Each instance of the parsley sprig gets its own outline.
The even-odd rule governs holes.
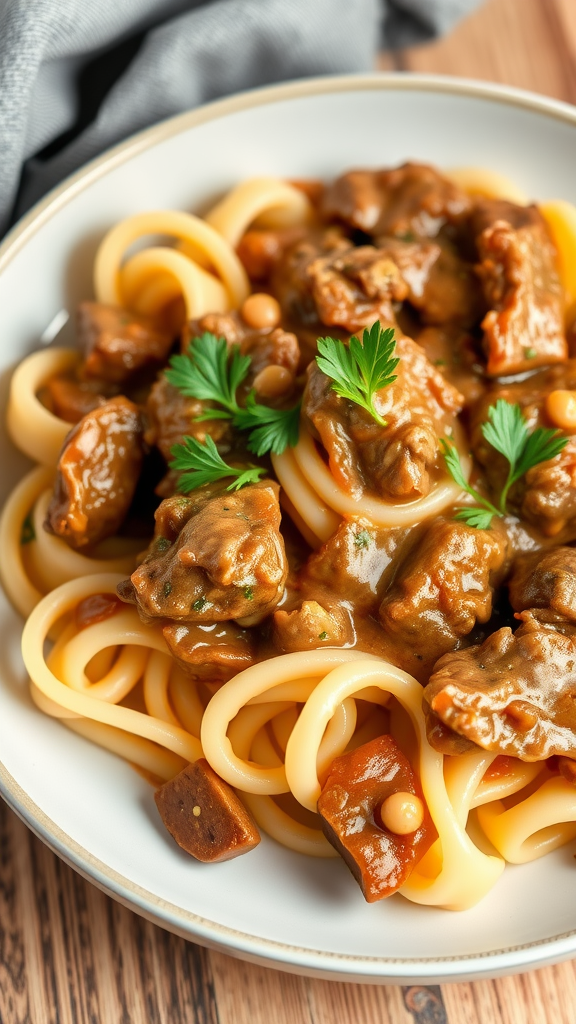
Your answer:
[[[201,336],[193,339],[186,355],[176,355],[172,357],[166,375],[169,382],[187,397],[215,402],[221,408],[212,408],[195,417],[196,421],[219,419],[231,420],[234,427],[248,432],[247,448],[256,455],[261,456],[270,451],[280,455],[289,446],[295,446],[298,440],[300,409],[300,404],[288,410],[274,409],[258,403],[254,390],[249,392],[244,406],[240,406],[237,399],[237,390],[247,377],[251,363],[251,356],[241,354],[238,346],[234,345],[229,348],[225,339],[206,332]]]
[[[473,488],[465,478],[457,448],[452,444],[441,438],[440,442],[444,459],[449,473],[460,488],[472,496],[483,507],[462,508],[457,511],[455,518],[479,529],[488,529],[494,515],[500,515],[499,510]]]
[[[371,328],[364,329],[362,342],[356,337],[351,338],[348,346],[341,341],[329,337],[318,339],[318,354],[316,361],[319,367],[332,381],[332,388],[339,395],[364,408],[381,426],[386,427],[386,422],[377,410],[374,403],[376,393],[393,382],[396,378],[394,372],[400,360],[393,355],[395,347],[394,329],[382,329],[380,322],[376,321]]]
[[[539,427],[530,433],[519,403],[513,405],[502,399],[498,399],[496,404],[488,408],[488,421],[483,424],[481,429],[484,439],[508,461],[509,468],[506,480],[501,492],[498,508],[477,492],[465,479],[457,450],[453,445],[442,439],[441,443],[444,457],[448,471],[457,484],[474,498],[481,507],[459,509],[455,517],[476,528],[487,529],[493,517],[506,515],[507,498],[510,488],[533,467],[558,455],[569,442],[558,430]]]
[[[220,455],[213,439],[208,435],[203,443],[195,438],[185,435],[183,444],[176,444],[171,448],[172,460],[169,467],[180,473],[179,485],[182,491],[186,493],[204,485],[230,477],[235,477],[226,490],[236,490],[247,484],[256,483],[266,472],[265,468],[251,465],[247,467],[234,467],[227,464]]]
[[[256,456],[261,456],[270,451],[276,454],[282,454],[287,447],[293,447],[297,444],[299,435],[300,409],[300,403],[288,410],[279,410],[258,403],[252,391],[247,397],[245,408],[240,408],[234,419],[234,425],[240,429],[249,430],[248,447]]]
[[[238,345],[228,346],[226,340],[206,331],[202,336],[192,339],[187,354],[173,355],[166,373],[167,380],[185,396],[214,403],[214,407],[207,409],[196,417],[196,421],[221,419],[230,421],[235,428],[247,432],[247,448],[258,457],[270,452],[280,455],[299,441],[300,403],[288,410],[275,409],[259,403],[254,390],[249,392],[242,406],[237,399],[238,389],[247,378],[252,358],[241,353]],[[395,346],[393,329],[383,329],[378,321],[369,329],[364,330],[362,341],[353,336],[348,347],[341,341],[327,337],[319,340],[317,362],[319,367],[330,379],[337,394],[365,408],[380,425],[387,426],[375,406],[375,394],[396,379],[394,372],[399,361],[393,354]],[[243,469],[229,466],[221,457],[212,438],[207,436],[204,443],[190,437],[171,449],[172,458],[170,468],[180,473],[180,487],[184,492],[229,476],[236,477],[229,489],[241,487],[258,479],[266,471],[253,466]]]
[[[185,396],[201,400],[213,401],[223,408],[211,409],[195,418],[199,421],[211,419],[233,419],[240,409],[236,397],[237,389],[247,376],[251,361],[250,355],[241,355],[238,345],[233,345],[229,350],[225,338],[218,338],[211,333],[207,332],[191,341],[187,355],[172,355],[166,375],[167,380]]]

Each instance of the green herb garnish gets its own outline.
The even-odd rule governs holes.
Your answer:
[[[236,399],[236,391],[247,375],[251,361],[250,357],[241,355],[237,344],[229,349],[225,339],[206,332],[202,336],[192,339],[187,355],[175,355],[170,359],[169,368],[166,372],[166,379],[183,394],[196,399],[214,401],[223,409],[210,410],[198,417],[198,420],[217,419],[232,419],[239,409]]]
[[[361,529],[354,537],[354,543],[357,548],[365,548],[369,546],[371,539],[371,534],[365,529]]]
[[[494,515],[506,516],[506,506],[509,490],[523,475],[536,465],[554,458],[566,447],[568,440],[557,430],[539,427],[530,433],[519,404],[511,404],[499,398],[495,405],[488,408],[488,421],[482,425],[482,435],[489,444],[505,457],[509,465],[509,471],[497,507],[482,496],[465,480],[457,450],[453,445],[441,439],[442,450],[448,471],[457,484],[475,498],[481,508],[463,508],[458,510],[456,518],[474,527],[482,529],[488,528]]]
[[[375,408],[374,399],[377,392],[392,383],[396,378],[394,372],[400,359],[393,356],[395,346],[394,329],[383,329],[378,320],[371,328],[364,330],[362,342],[356,337],[352,337],[348,346],[341,341],[328,337],[319,339],[316,361],[320,369],[333,381],[332,388],[339,396],[347,399],[362,407],[382,426],[386,426],[386,422]]]
[[[20,537],[20,544],[23,545],[27,544],[36,539],[36,536],[31,513],[29,513],[22,522]]]
[[[172,459],[168,466],[180,474],[179,485],[184,492],[230,477],[234,477],[233,481],[226,490],[236,490],[245,485],[257,482],[266,471],[263,467],[250,466],[246,467],[232,467],[222,459],[212,438],[207,436],[204,443],[185,435],[183,444],[176,444],[171,449]]]
[[[193,603],[192,609],[197,612],[202,611],[206,604],[208,603],[206,597],[202,596]]]
[[[257,403],[253,391],[247,396],[246,407],[239,410],[234,419],[234,424],[240,429],[249,430],[248,447],[256,456],[261,456],[270,451],[276,454],[282,454],[287,447],[293,447],[298,443],[300,414],[300,403],[288,410],[279,410]]]
[[[250,586],[246,586],[243,590],[243,595],[246,600],[252,601],[254,598],[254,589]]]
[[[250,391],[243,406],[238,403],[237,392],[249,372],[251,357],[240,353],[238,346],[228,347],[226,340],[208,332],[192,340],[187,354],[172,356],[166,379],[185,396],[215,403],[215,408],[207,409],[195,418],[198,422],[214,419],[228,419],[236,429],[247,432],[247,448],[259,457],[269,452],[280,455],[299,441],[300,403],[288,410],[275,409],[258,402],[254,390]],[[317,363],[321,370],[329,376],[336,393],[365,408],[381,426],[387,425],[374,406],[375,393],[396,379],[394,371],[399,361],[393,354],[395,346],[393,329],[383,329],[378,321],[369,329],[364,330],[362,342],[354,336],[348,345],[330,337],[319,339]],[[257,467],[235,468],[224,462],[211,438],[207,437],[205,444],[186,436],[183,444],[175,445],[171,450],[170,468],[180,473],[180,486],[185,492],[229,476],[237,478],[228,489],[237,489],[245,484],[255,482],[265,471]]]
[[[323,641],[327,639],[328,635],[327,631],[323,631],[318,635],[318,639]]]
[[[172,590],[172,583],[168,581],[164,583],[163,589],[163,593],[164,597],[168,597],[170,594]]]
[[[280,455],[289,446],[294,446],[298,439],[300,404],[288,410],[280,410],[258,403],[255,392],[251,391],[247,396],[245,406],[240,406],[237,399],[237,390],[247,377],[251,363],[251,356],[241,354],[238,345],[228,347],[226,340],[207,332],[200,337],[193,339],[186,355],[174,355],[170,361],[170,367],[166,372],[166,379],[183,394],[196,399],[215,402],[220,408],[209,409],[195,417],[196,421],[219,419],[231,420],[234,427],[248,432],[247,446],[254,454],[261,456],[270,451]]]

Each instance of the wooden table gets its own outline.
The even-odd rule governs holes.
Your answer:
[[[515,1024],[573,1024],[576,1019],[576,964],[572,963],[498,981],[420,988],[361,986],[315,981],[249,965],[184,941],[150,924],[102,894],[56,858],[0,800],[0,1024],[286,1024]],[[576,103],[576,0],[491,0],[461,24],[451,36],[436,44],[381,57],[382,68],[445,73],[509,83]]]

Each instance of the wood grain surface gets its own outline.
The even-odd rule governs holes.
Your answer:
[[[0,800],[0,1024],[573,1024],[576,1020],[576,963],[569,963],[524,975],[489,982],[427,987],[374,987],[315,981],[249,965],[186,942],[141,919],[107,897],[58,860]],[[489,0],[443,41],[380,58],[382,68],[443,73],[508,83],[576,103],[576,0]]]

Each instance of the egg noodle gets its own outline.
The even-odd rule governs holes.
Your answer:
[[[438,837],[399,891],[412,902],[458,910],[472,906],[492,888],[507,862],[525,863],[576,837],[576,789],[542,764],[506,758],[505,770],[490,773],[497,755],[480,749],[451,758],[435,751],[427,741],[420,682],[380,658],[354,650],[332,648],[280,655],[251,666],[223,684],[189,679],[171,657],[159,625],[144,625],[133,605],[81,628],[74,615],[79,604],[91,595],[115,594],[117,584],[133,571],[143,543],[126,537],[111,537],[85,557],[42,528],[60,449],[71,426],[42,406],[37,393],[50,378],[74,367],[78,354],[56,346],[27,356],[13,374],[7,414],[8,429],[16,446],[38,463],[11,492],[0,521],[0,570],[5,591],[25,621],[22,649],[34,701],[43,712],[60,719],[65,726],[137,766],[159,785],[201,755],[242,797],[261,829],[290,849],[316,857],[337,857],[321,829],[315,805],[332,759],[390,729],[414,767]],[[157,314],[171,301],[183,299],[186,319],[237,308],[250,293],[250,283],[234,248],[251,224],[286,228],[307,222],[310,202],[301,190],[271,177],[242,182],[203,218],[174,210],[130,216],[110,230],[98,248],[93,275],[96,299],[147,314]],[[455,504],[461,491],[448,476],[442,477],[424,499],[397,505],[375,498],[354,499],[337,484],[308,432],[302,427],[297,446],[272,457],[285,509],[314,548],[330,538],[342,518],[360,516],[381,528],[414,524]],[[550,203],[541,207],[559,248],[567,296],[576,302],[575,260],[576,218],[569,204]],[[489,172],[467,169],[452,172],[455,180],[473,193],[525,201],[513,184]],[[466,474],[470,469],[463,436],[456,436]],[[173,241],[143,245],[152,238]]]

